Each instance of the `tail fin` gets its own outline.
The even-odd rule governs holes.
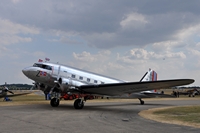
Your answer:
[[[157,81],[157,73],[154,71],[150,69],[149,70],[149,71],[145,73],[145,74],[140,81],[140,82],[151,81]],[[149,92],[155,92],[158,90],[152,90]]]
[[[149,81],[157,81],[157,73],[154,71],[150,69],[149,70],[149,71],[145,73],[145,74],[140,81],[140,82]]]

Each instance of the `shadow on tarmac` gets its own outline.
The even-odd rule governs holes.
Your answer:
[[[173,106],[169,104],[163,104],[155,103],[157,104],[147,103],[143,105],[138,104],[140,103],[114,103],[110,102],[102,103],[85,103],[83,109],[75,109],[73,105],[74,104],[66,104],[65,102],[63,105],[61,101],[61,104],[57,107],[53,107],[49,104],[44,104],[26,105],[20,105],[27,109],[33,110],[36,111],[46,110],[51,111],[49,110],[56,111],[77,111],[82,112],[93,111],[110,112],[116,112],[133,113],[138,113],[142,110],[145,110],[151,108],[156,108],[158,107]]]

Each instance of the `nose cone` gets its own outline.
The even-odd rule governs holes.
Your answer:
[[[21,71],[25,74],[24,75],[28,77],[29,72],[27,68],[25,68]]]

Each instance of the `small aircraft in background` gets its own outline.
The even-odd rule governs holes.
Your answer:
[[[22,70],[25,76],[35,81],[35,87],[40,90],[51,95],[51,99],[50,103],[53,108],[59,106],[61,96],[62,97],[67,100],[71,100],[75,99],[74,104],[74,109],[82,109],[86,100],[92,99],[96,96],[110,96],[123,97],[124,94],[132,98],[138,98],[143,105],[144,101],[140,99],[144,96],[148,96],[155,93],[150,92],[149,90],[153,90],[167,88],[177,86],[187,85],[192,83],[195,81],[192,79],[184,79],[164,80],[160,80],[154,81],[154,79],[157,79],[157,75],[153,70],[149,70],[143,77],[139,82],[129,82],[105,76],[91,72],[60,64],[56,63],[44,62],[33,63],[33,66],[27,67]]]
[[[200,91],[199,90],[195,88],[196,89],[190,89],[185,91],[179,92],[178,91],[179,95],[188,95],[189,97],[193,96],[191,97],[195,97],[195,95],[200,95]]]
[[[29,93],[22,93],[14,94],[14,92],[12,92],[12,91],[8,89],[6,82],[5,85],[1,86],[3,87],[1,91],[0,89],[0,98],[4,98],[3,102],[4,101],[13,101],[8,97],[13,97],[22,95],[31,94]],[[7,94],[8,92],[12,94],[13,95],[9,95]]]
[[[0,98],[4,97],[4,101],[10,101],[12,100],[7,97],[7,92],[12,93],[10,94],[15,94],[13,92],[9,90],[6,86],[3,86],[3,88],[0,92]]]

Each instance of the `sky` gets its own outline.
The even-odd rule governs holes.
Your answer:
[[[31,66],[40,59],[50,58],[50,62],[55,62],[90,71],[123,80],[136,82],[140,80],[145,73],[151,68],[157,72],[159,80],[188,78],[195,79],[195,82],[189,86],[200,86],[200,78],[199,80],[200,69],[200,0],[195,0],[191,1],[185,0],[175,0],[171,1],[167,0],[111,0],[103,0],[99,1],[95,0],[41,0],[1,0],[0,5],[0,70],[1,68],[0,84],[9,83],[15,83],[32,84],[33,82],[22,74],[22,69],[26,67]]]

